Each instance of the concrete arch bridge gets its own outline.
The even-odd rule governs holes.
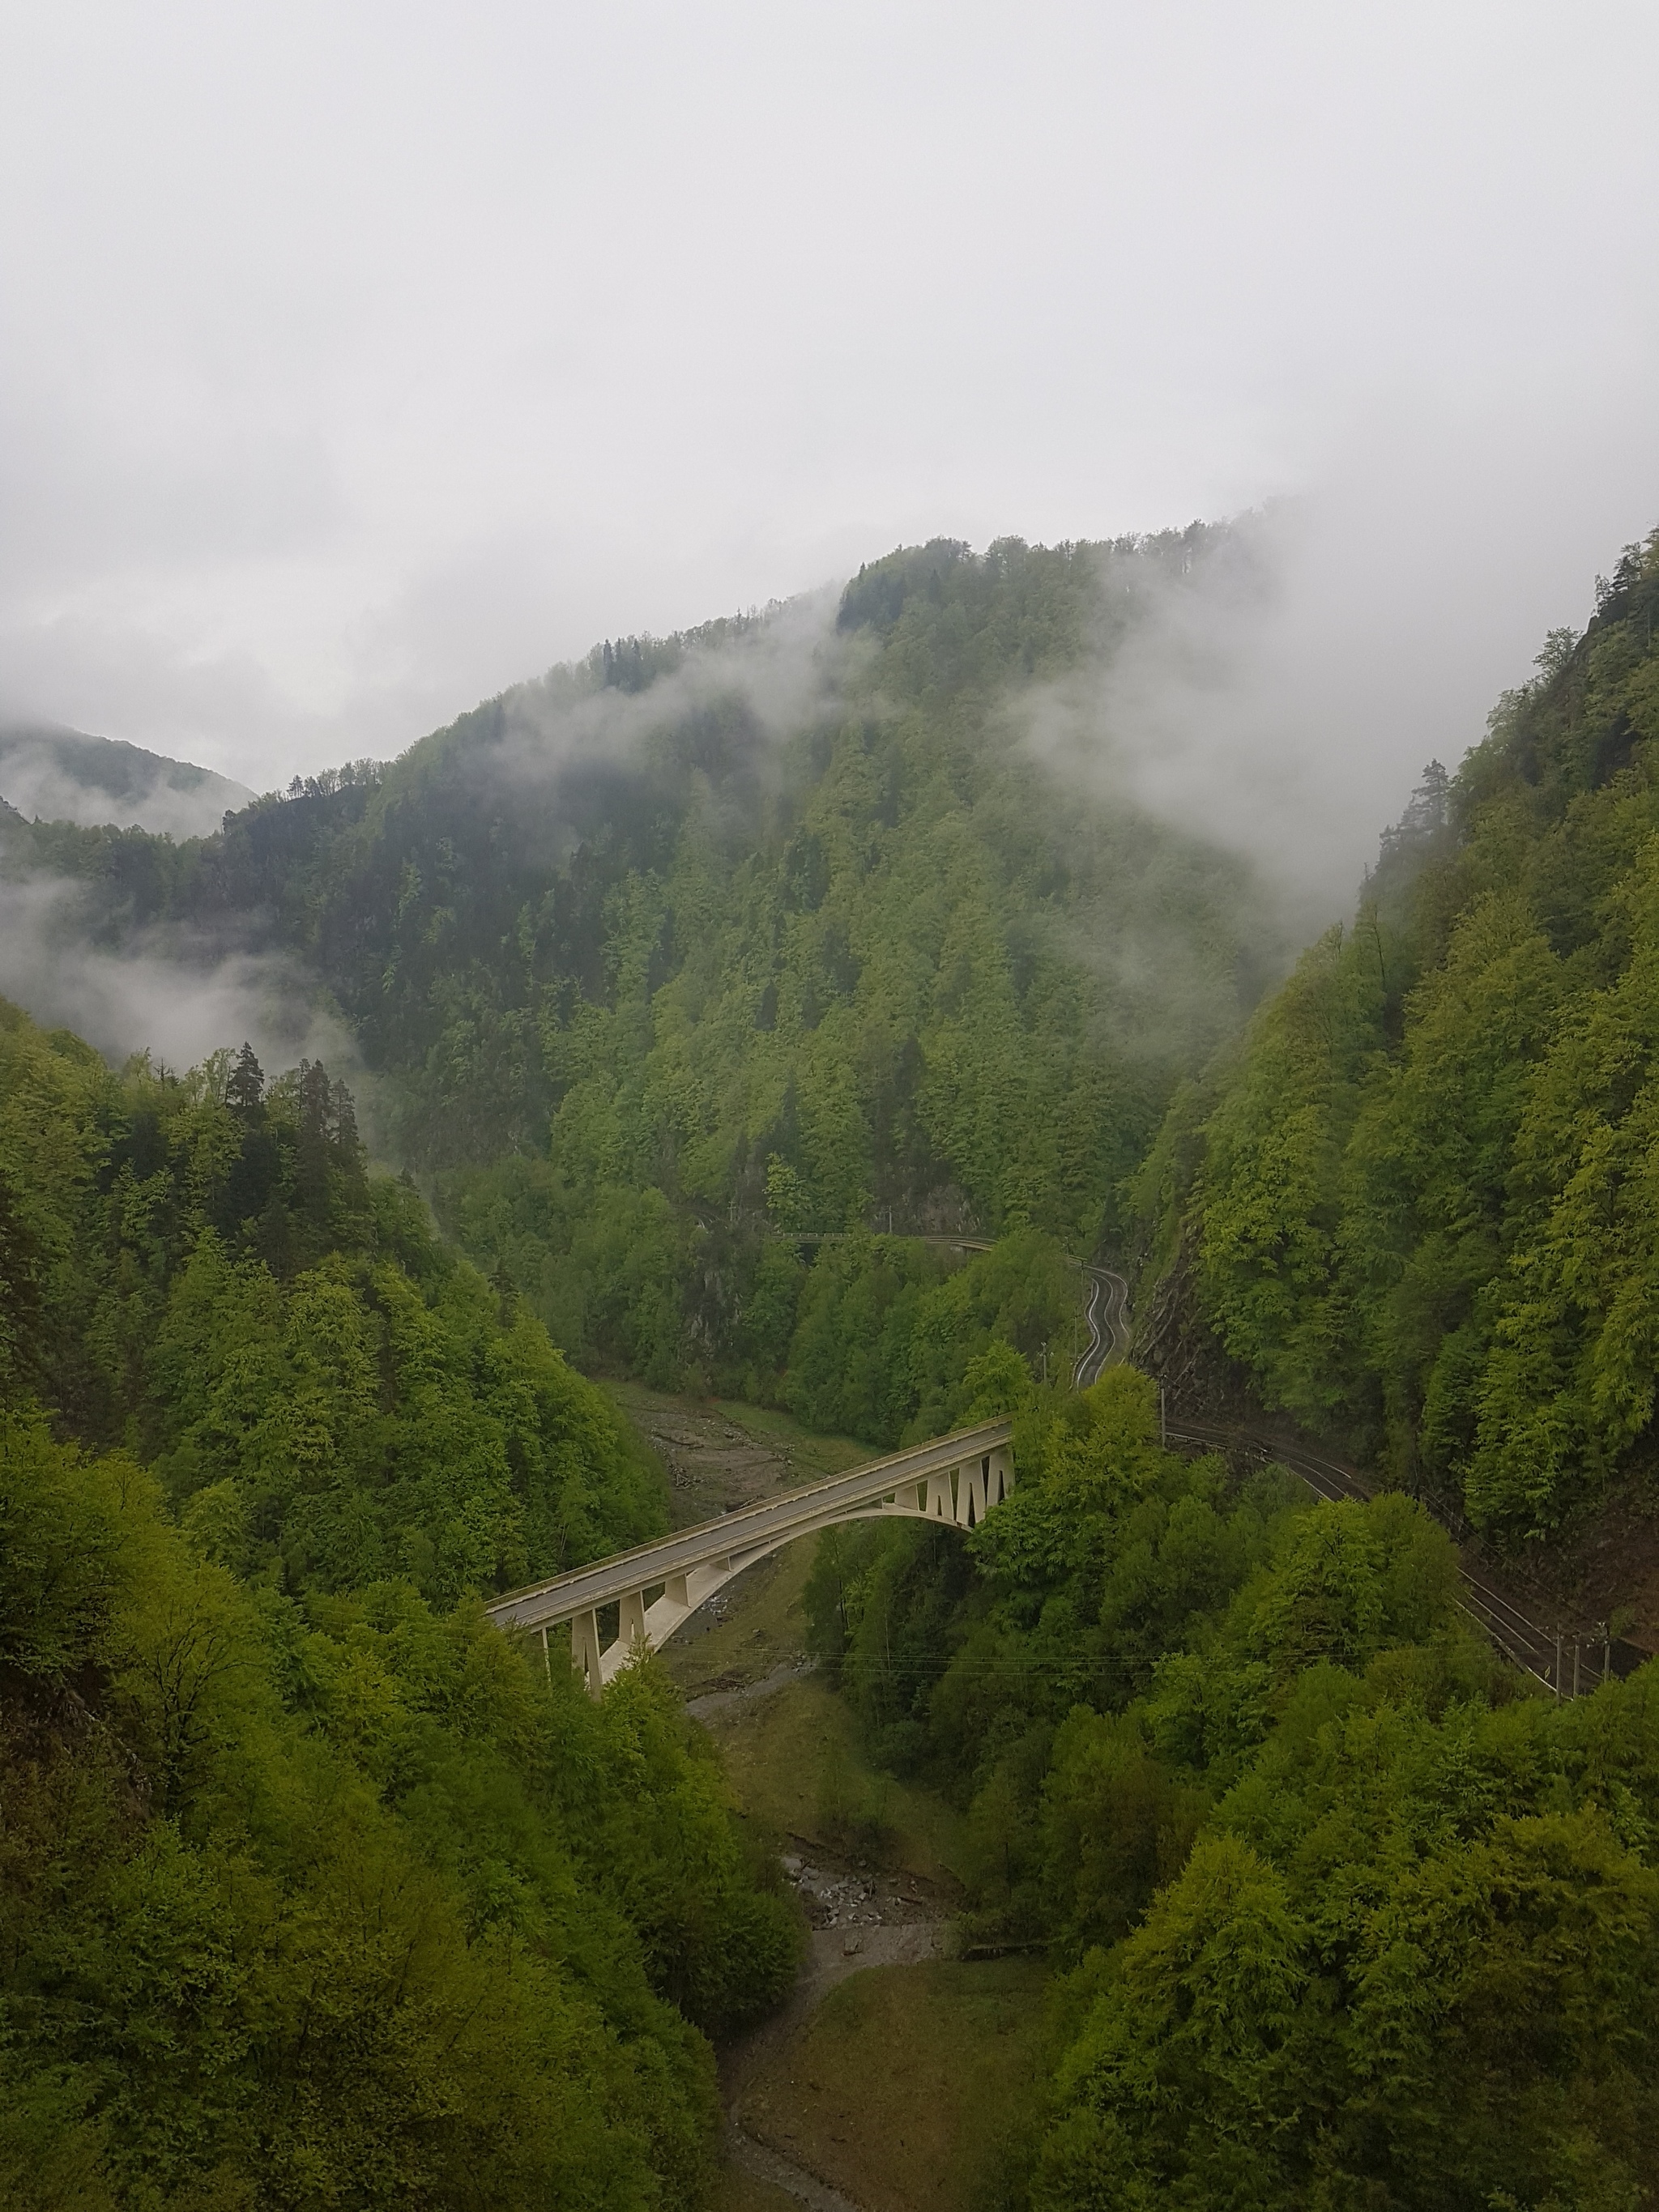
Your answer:
[[[1014,1483],[1011,1422],[1002,1419],[947,1436],[830,1479],[751,1505],[626,1553],[511,1593],[487,1606],[488,1615],[501,1628],[538,1632],[545,1650],[550,1629],[570,1624],[572,1660],[595,1698],[636,1650],[659,1648],[704,1601],[746,1568],[800,1536],[850,1520],[898,1516],[936,1521],[964,1529],[972,1528],[1012,1492]],[[617,1607],[617,1632],[607,1642],[601,1641],[600,1614]]]

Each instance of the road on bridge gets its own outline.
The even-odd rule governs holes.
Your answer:
[[[715,1589],[783,1544],[846,1519],[897,1514],[970,1528],[1013,1486],[1010,1423],[1000,1421],[952,1435],[757,1504],[495,1600],[485,1609],[500,1627],[538,1630],[571,1623],[574,1656],[596,1695],[637,1644],[660,1645]],[[1565,1638],[1539,1626],[1486,1580],[1460,1565],[1462,1608],[1516,1665],[1562,1696],[1595,1689],[1607,1675],[1628,1675],[1647,1656],[1638,1647],[1605,1635]],[[1176,1413],[1166,1417],[1165,1440],[1177,1449],[1223,1452],[1287,1467],[1322,1498],[1364,1500],[1375,1489],[1358,1471],[1321,1450],[1250,1423],[1223,1425]],[[1089,1341],[1073,1371],[1077,1389],[1092,1384],[1106,1366],[1127,1358],[1131,1342],[1127,1280],[1112,1268],[1086,1265]],[[617,1607],[617,1634],[600,1650],[599,1613]]]
[[[594,1692],[618,1670],[636,1644],[659,1648],[718,1588],[793,1539],[850,1519],[892,1516],[933,1520],[965,1529],[975,1526],[1014,1486],[1011,1422],[1001,1419],[941,1437],[829,1479],[738,1510],[709,1522],[507,1595],[489,1603],[484,1610],[498,1626],[539,1631],[572,1623],[574,1656]],[[618,1608],[617,1634],[602,1647],[599,1616],[614,1605]]]

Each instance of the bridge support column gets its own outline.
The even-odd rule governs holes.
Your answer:
[[[957,1524],[965,1528],[983,1520],[987,1508],[985,1475],[981,1461],[975,1460],[964,1464],[957,1471],[955,1518]]]
[[[955,1520],[955,1507],[952,1489],[952,1470],[945,1469],[928,1475],[925,1510],[926,1517],[951,1522]]]
[[[646,1625],[643,1590],[638,1590],[623,1595],[620,1601],[618,1644],[623,1662],[636,1651],[648,1650],[650,1639]]]
[[[597,1611],[592,1610],[576,1614],[572,1621],[572,1658],[574,1669],[584,1676],[588,1694],[597,1700],[602,1691],[601,1656]]]
[[[1014,1485],[1014,1472],[1012,1451],[1005,1447],[994,1450],[989,1455],[986,1488],[988,1509],[1011,1493]]]

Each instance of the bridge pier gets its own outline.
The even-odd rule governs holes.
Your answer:
[[[987,1509],[999,1503],[1012,1492],[1014,1485],[1013,1465],[1011,1449],[1005,1447],[993,1450],[987,1458]]]
[[[572,1621],[572,1661],[575,1670],[583,1675],[590,1695],[598,1698],[602,1686],[601,1666],[602,1657],[597,1609],[591,1608],[575,1615]]]

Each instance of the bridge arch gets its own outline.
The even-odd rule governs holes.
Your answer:
[[[545,1650],[550,1629],[569,1623],[572,1661],[595,1698],[636,1650],[659,1648],[707,1600],[745,1569],[800,1537],[850,1520],[908,1516],[969,1529],[1004,1499],[1015,1486],[1011,1424],[1006,1419],[966,1430],[674,1534],[653,1543],[512,1593],[488,1604],[486,1613],[501,1628],[538,1632]],[[602,1644],[599,1616],[614,1603],[618,1608],[618,1633]]]

